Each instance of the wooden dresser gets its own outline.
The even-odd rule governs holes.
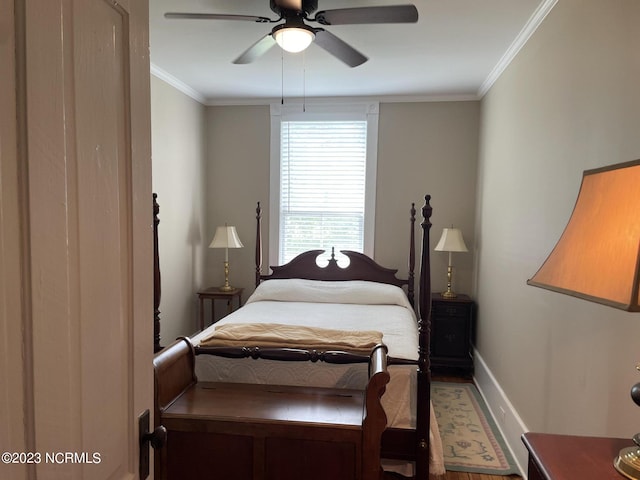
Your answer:
[[[614,468],[613,463],[620,450],[633,444],[632,439],[578,436],[535,433],[528,432],[523,435],[522,440],[529,452],[528,471],[528,480],[624,480],[625,477]]]

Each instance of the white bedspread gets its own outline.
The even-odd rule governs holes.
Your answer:
[[[234,322],[245,323],[273,323],[345,330],[372,330],[381,332],[390,357],[418,360],[418,330],[415,314],[403,291],[395,286],[365,281],[329,282],[295,279],[265,281],[259,285],[244,306],[192,338],[195,344],[210,335],[216,327]],[[302,362],[286,362],[246,359],[230,359],[200,354],[196,359],[196,375],[200,381],[215,381],[350,388],[363,389],[368,380],[367,366],[363,364],[342,365]],[[416,403],[416,366],[388,366],[391,378],[382,402],[390,426],[401,428],[415,428]],[[440,468],[438,460],[441,448],[436,421],[432,414],[432,469],[436,474]]]

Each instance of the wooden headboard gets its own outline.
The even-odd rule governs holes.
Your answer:
[[[326,251],[320,249],[303,252],[286,264],[278,266],[270,266],[272,273],[262,275],[261,207],[258,201],[256,212],[256,287],[262,280],[298,278],[313,280],[336,281],[363,280],[389,284],[407,288],[407,295],[412,307],[414,303],[415,249],[415,237],[414,233],[416,208],[415,204],[411,203],[410,216],[409,255],[408,265],[409,269],[408,278],[404,279],[396,277],[398,269],[390,269],[382,266],[366,255],[358,252],[347,250],[340,251],[349,259],[349,264],[345,267],[340,267],[335,258],[335,252],[333,248],[327,266],[319,266],[316,259]]]

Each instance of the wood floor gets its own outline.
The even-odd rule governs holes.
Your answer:
[[[522,477],[518,475],[510,475],[506,476],[502,475],[494,475],[474,473],[447,471],[445,475],[436,480],[522,480]],[[449,376],[434,375],[431,380],[447,382],[445,381],[458,382],[473,382],[471,378],[468,378]],[[388,476],[383,480],[397,480],[399,477]]]
[[[502,476],[496,475],[480,474],[476,473],[456,472],[447,472],[443,479],[446,480],[521,480],[521,476],[517,475]]]

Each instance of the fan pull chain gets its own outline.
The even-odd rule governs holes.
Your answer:
[[[306,112],[306,51],[303,51],[303,103],[303,112]]]
[[[281,105],[284,105],[284,52],[281,48]]]

